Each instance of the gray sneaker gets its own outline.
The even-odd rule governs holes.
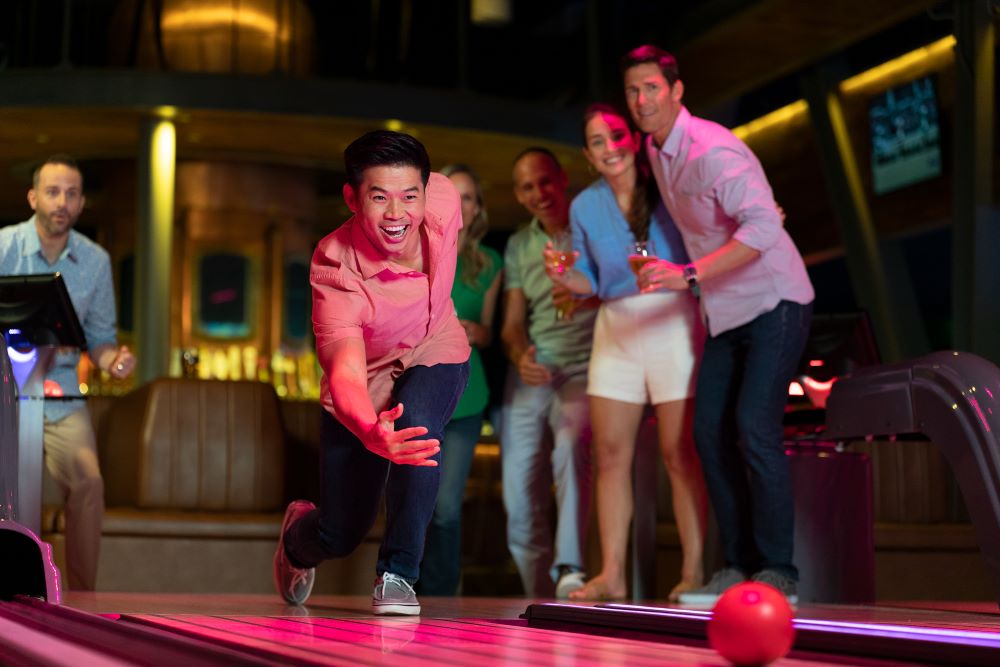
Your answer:
[[[787,576],[776,570],[770,569],[765,569],[753,575],[752,581],[769,585],[775,588],[784,595],[790,604],[794,605],[798,603],[797,586],[797,581]]]
[[[373,593],[372,604],[373,613],[377,615],[419,615],[421,611],[420,603],[411,584],[401,577],[390,572],[385,572],[376,579]]]
[[[708,583],[700,588],[679,594],[679,603],[687,605],[714,605],[723,592],[732,586],[747,581],[747,576],[739,569],[728,567],[715,572]]]
[[[287,603],[298,606],[304,604],[310,595],[315,581],[315,568],[298,568],[291,564],[285,552],[284,543],[285,534],[289,527],[307,513],[315,509],[315,505],[309,501],[298,500],[291,502],[287,508],[281,525],[278,544],[273,561],[273,580],[277,591]]]
[[[585,573],[565,566],[561,566],[558,580],[555,591],[556,598],[561,599],[568,599],[571,593],[583,588],[585,584]]]

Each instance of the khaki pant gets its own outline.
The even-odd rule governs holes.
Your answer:
[[[104,505],[104,487],[98,463],[96,440],[88,410],[85,407],[56,422],[46,422],[44,426],[44,456],[47,470],[63,490],[65,498],[66,538],[66,562],[68,589],[91,590],[95,589]]]

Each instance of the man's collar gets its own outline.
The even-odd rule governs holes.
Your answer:
[[[413,273],[414,271],[386,257],[377,250],[365,233],[356,217],[352,217],[346,224],[351,225],[351,243],[354,249],[357,262],[357,268],[365,281],[385,270],[389,270],[397,274]],[[416,232],[422,235],[428,219],[425,217],[424,223],[418,226]]]
[[[675,157],[678,153],[680,149],[682,140],[687,131],[691,116],[690,112],[682,105],[679,113],[669,134],[660,149],[660,151],[669,157]]]
[[[366,281],[389,267],[389,260],[379,253],[368,238],[356,216],[353,216],[346,224],[351,225],[351,244],[354,249],[359,272]]]
[[[539,233],[549,237],[549,235],[542,221],[535,215],[527,225],[532,229],[533,233]],[[568,220],[565,229],[566,233],[570,231],[570,225]]]
[[[22,252],[23,256],[29,256],[37,253],[42,255],[42,248],[40,238],[38,233],[36,215],[33,215],[25,224],[22,229]],[[77,241],[71,229],[68,234],[67,243],[57,260],[68,258],[74,261],[77,259]]]

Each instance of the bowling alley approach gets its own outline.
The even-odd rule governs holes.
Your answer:
[[[463,666],[1000,665],[1000,141],[997,136],[1000,0],[435,0],[5,0],[0,10],[0,663],[17,667],[280,665]]]

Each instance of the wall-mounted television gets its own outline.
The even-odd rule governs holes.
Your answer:
[[[242,339],[252,335],[251,262],[249,258],[241,254],[223,251],[203,253],[198,259],[195,288],[196,307],[195,324],[197,333],[214,338],[229,339]]]
[[[942,172],[939,116],[934,77],[926,76],[889,89],[871,100],[869,110],[872,150],[871,157],[874,193],[882,194],[939,176]]]

